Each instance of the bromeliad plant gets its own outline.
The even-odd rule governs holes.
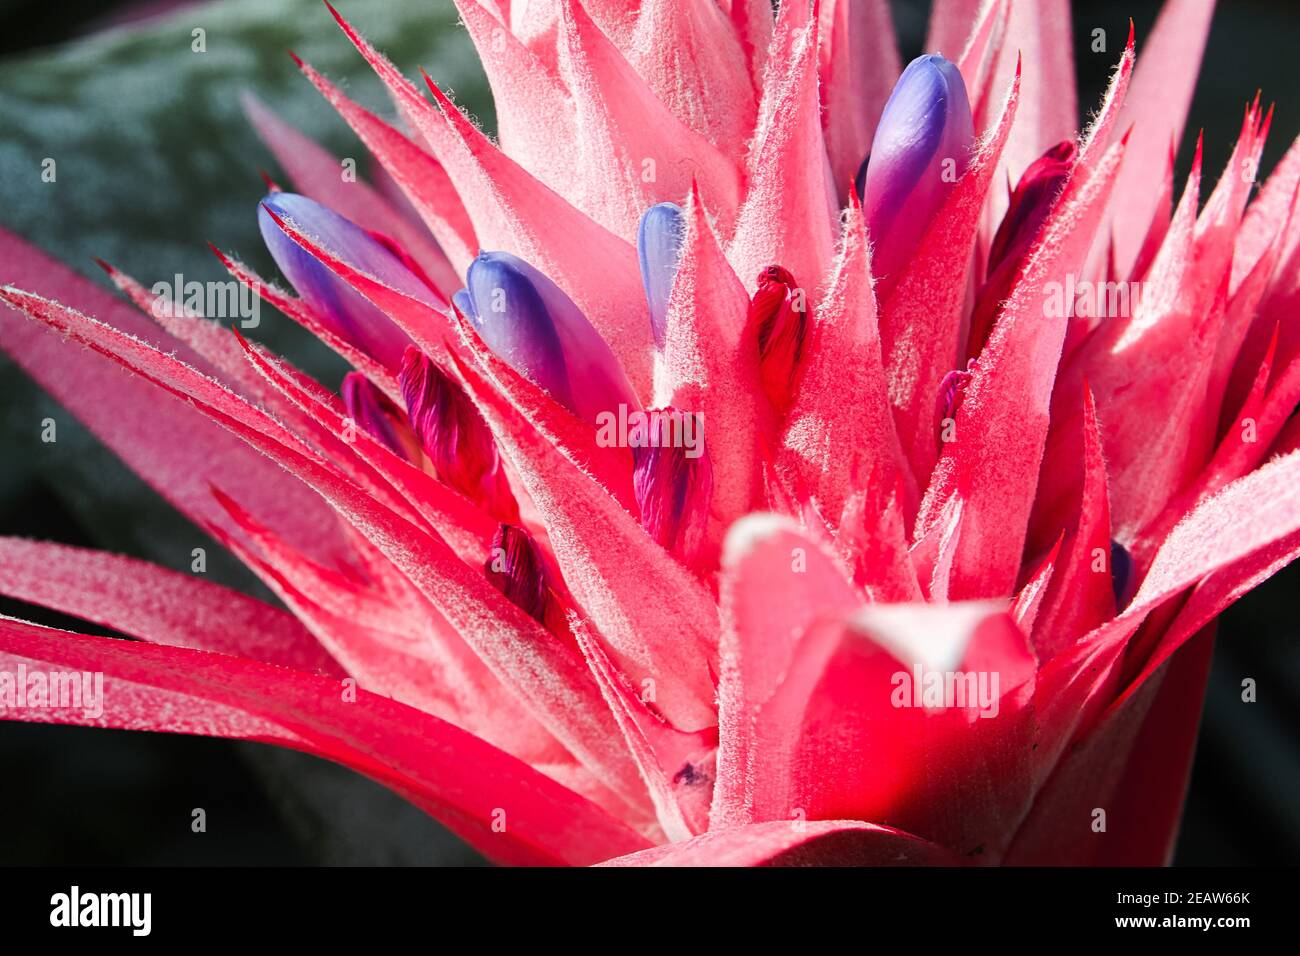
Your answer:
[[[1096,117],[1076,136],[1071,35],[1064,0],[939,0],[927,54],[901,72],[882,0],[741,0],[456,0],[495,91],[499,146],[430,81],[426,95],[339,19],[396,101],[399,126],[362,109],[304,62],[300,67],[382,164],[377,187],[344,180],[335,159],[252,100],[251,118],[303,196],[272,188],[257,210],[263,237],[296,297],[221,253],[232,274],[337,350],[353,366],[337,396],[261,346],[194,314],[153,309],[149,291],[108,267],[135,310],[5,234],[0,241],[9,312],[2,320],[5,350],[173,503],[250,565],[290,611],[128,558],[12,538],[0,543],[0,592],[113,627],[135,641],[82,636],[5,617],[0,623],[3,666],[104,673],[104,713],[8,707],[5,717],[250,738],[321,754],[389,785],[497,861],[516,863],[1160,863],[1170,858],[1218,612],[1300,552],[1300,387],[1298,147],[1250,201],[1269,118],[1250,105],[1231,162],[1202,207],[1200,153],[1175,208],[1171,146],[1180,136],[1213,4],[1170,2],[1136,66],[1131,35]]]

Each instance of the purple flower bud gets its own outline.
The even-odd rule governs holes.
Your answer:
[[[261,203],[258,213],[259,227],[266,245],[276,263],[298,294],[336,333],[390,369],[397,369],[410,338],[387,316],[287,235],[270,213],[289,222],[335,256],[368,275],[405,294],[438,308],[439,300],[428,284],[383,240],[314,200],[292,193],[272,192]]]
[[[1110,549],[1112,582],[1117,611],[1122,612],[1134,596],[1136,589],[1136,578],[1133,559],[1127,549],[1116,540],[1112,540]]]
[[[703,421],[701,416],[669,407],[646,411],[647,426],[644,433],[633,445],[634,467],[634,492],[640,508],[642,526],[653,539],[684,563],[692,566],[701,555],[713,492],[712,466],[703,440]]]
[[[466,290],[454,298],[489,348],[517,371],[542,388],[581,419],[594,425],[601,411],[616,414],[620,404],[632,409],[641,407],[612,351],[569,297],[545,275],[518,257],[502,252],[483,252],[469,265]]]
[[[487,424],[460,385],[415,347],[406,349],[399,380],[412,428],[437,477],[483,507],[487,511],[502,520],[518,521],[517,506],[504,472],[496,444]]]
[[[975,360],[968,360],[966,368],[949,371],[940,382],[936,403],[936,431],[941,449],[948,429],[947,423],[955,420],[956,414],[963,398],[965,390],[972,378],[976,364]]]
[[[547,624],[548,618],[555,608],[555,602],[547,578],[544,560],[529,533],[516,525],[503,523],[498,528],[493,540],[491,552],[483,567],[489,580],[498,591],[540,623]]]
[[[350,419],[359,428],[398,456],[409,462],[418,463],[420,456],[419,446],[408,424],[406,414],[375,385],[362,374],[354,371],[346,374],[341,385],[340,393]]]
[[[664,202],[650,207],[642,216],[638,231],[637,242],[641,273],[650,315],[652,330],[656,347],[663,349],[669,300],[680,257],[685,230],[682,209],[674,203]]]
[[[912,61],[904,71],[885,106],[875,134],[862,189],[863,208],[873,244],[873,272],[878,276],[895,276],[912,253],[957,180],[966,170],[975,132],[965,85],[958,68],[940,55],[924,55]]]

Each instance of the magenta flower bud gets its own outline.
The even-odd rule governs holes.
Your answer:
[[[970,327],[968,355],[976,358],[986,342],[1004,302],[1011,292],[1014,282],[1073,166],[1076,150],[1074,140],[1067,140],[1055,145],[1026,169],[1012,193],[1007,211],[990,245],[985,282],[978,291]]]
[[[941,450],[943,444],[951,433],[950,423],[954,421],[967,387],[972,379],[976,363],[972,360],[967,362],[966,368],[949,371],[941,381],[936,399],[936,430]]]
[[[399,378],[411,425],[419,444],[439,479],[481,505],[486,511],[502,520],[518,520],[517,505],[509,486],[495,441],[487,424],[460,385],[414,346],[405,351]]]
[[[669,299],[679,263],[685,230],[682,209],[674,203],[664,202],[650,207],[640,219],[637,242],[641,273],[650,315],[652,330],[656,347],[662,349],[664,344]]]
[[[758,276],[758,287],[748,310],[747,325],[756,330],[759,351],[761,382],[768,399],[779,413],[785,414],[793,404],[808,328],[808,315],[805,295],[790,272],[782,267],[774,265],[767,268]]]
[[[529,533],[515,524],[502,523],[494,536],[490,554],[484,566],[489,582],[508,599],[545,626],[558,609],[549,583],[544,559]]]
[[[288,221],[330,253],[364,273],[409,296],[438,308],[440,301],[429,285],[384,241],[321,204],[298,194],[272,191],[259,205],[258,220],[263,239],[278,267],[300,296],[336,334],[392,370],[398,367],[410,338],[386,315],[287,235],[270,214]]]
[[[419,450],[402,410],[375,385],[361,373],[353,371],[346,374],[341,385],[340,393],[350,419],[359,428],[403,459],[410,461],[418,460]]]
[[[863,208],[873,246],[873,272],[878,276],[895,276],[914,251],[929,224],[968,165],[975,131],[965,85],[958,68],[940,55],[924,55],[912,61],[904,71],[885,106],[875,134],[862,189]]]
[[[634,467],[634,493],[640,508],[642,526],[655,541],[688,565],[693,565],[701,555],[713,492],[712,468],[704,441],[702,416],[669,408],[646,410],[646,428],[630,432],[629,443],[633,445]]]
[[[554,282],[523,260],[504,252],[483,252],[469,265],[466,290],[454,299],[490,349],[516,370],[542,388],[581,419],[593,425],[601,412],[617,413],[620,405],[639,409],[639,402],[611,350],[578,308]]]

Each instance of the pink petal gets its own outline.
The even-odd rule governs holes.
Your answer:
[[[756,91],[761,89],[763,77],[768,58],[770,44],[774,26],[773,8],[768,0],[719,0],[719,5],[729,13],[745,53],[752,85]]]
[[[893,828],[850,820],[840,821],[792,822],[775,821],[710,831],[685,842],[668,844],[605,861],[601,866],[690,866],[713,867],[766,866],[922,866],[957,865],[961,860],[940,847]]]
[[[716,3],[681,3],[676,0],[642,0],[627,51],[629,61],[653,92],[685,125],[725,152],[734,164],[743,162],[744,145],[753,130],[758,106],[742,41],[726,12]]]
[[[435,110],[395,68],[335,13],[343,30],[385,84],[409,124],[418,131],[446,171],[473,220],[479,247],[508,252],[524,259],[554,280],[575,302],[609,344],[639,394],[648,394],[650,375],[650,332],[635,249],[587,217],[501,152],[430,80],[428,84],[439,106]]]
[[[478,0],[455,0],[457,9],[474,45],[490,84],[497,123],[497,135],[504,153],[548,186],[561,193],[576,186],[573,171],[580,163],[577,117],[572,101],[552,65],[548,66],[523,40],[502,23]]]
[[[976,130],[981,132],[989,126],[989,112],[995,105],[992,100],[995,61],[998,55],[997,41],[1005,34],[1010,14],[1011,0],[989,0],[973,5],[978,12],[965,38],[956,36],[955,29],[961,24],[953,23],[947,28],[935,21],[945,19],[942,14],[943,9],[955,5],[945,0],[937,0],[932,10],[931,27],[932,35],[925,49],[943,54],[946,50],[953,54],[960,53],[954,60],[967,85]],[[940,31],[943,35],[952,37],[951,43],[933,35],[934,31]],[[957,0],[957,4],[965,6],[969,0]]]
[[[1069,0],[1013,0],[1005,34],[1001,39],[991,77],[998,89],[1023,72],[1023,87],[1017,121],[1010,133],[994,180],[1000,184],[1008,178],[1016,182],[1028,166],[1054,144],[1074,136],[1077,128],[1077,113],[1072,31]],[[999,221],[1006,206],[1006,196],[996,189],[991,198],[990,213],[993,222]]]
[[[852,493],[865,485],[868,476],[886,489],[902,488],[901,506],[909,521],[914,512],[918,492],[902,452],[889,405],[888,383],[883,369],[865,222],[854,196],[845,230],[842,249],[821,304],[813,312],[806,364],[794,406],[789,413],[776,466],[802,499],[814,498],[826,514],[839,516]]]
[[[833,561],[782,519],[763,516],[745,520],[729,535],[723,583],[724,628],[721,655],[719,775],[711,824],[715,828],[768,820],[857,818],[888,820],[965,853],[977,850],[997,859],[1001,832],[1027,808],[1030,795],[1028,701],[1033,685],[1034,662],[1022,633],[989,606],[871,605],[853,614],[847,631],[842,620],[858,601]],[[998,716],[980,719],[972,707],[934,711],[895,704],[897,674],[915,669],[998,672]]]
[[[1084,441],[1082,494],[1066,541],[1058,572],[1054,576],[1046,602],[1032,631],[1035,649],[1044,661],[1112,617],[1116,612],[1111,562],[1111,540],[1106,470],[1102,452],[1102,442],[1091,392],[1084,389]]]
[[[327,446],[334,462],[351,462],[359,483],[379,490],[377,497],[394,498],[400,503],[397,512],[417,515],[441,536],[467,563],[480,560],[495,530],[496,521],[474,503],[395,455],[359,428],[350,429],[355,432],[354,441],[341,441],[337,437],[349,433],[347,421],[341,412],[288,375],[280,361],[269,359],[257,350],[249,348],[246,357],[262,375],[302,411],[305,418],[321,423],[333,441]]]
[[[1150,613],[1172,597],[1203,580],[1212,581],[1194,618],[1185,618],[1187,625],[1169,633],[1180,643],[1249,588],[1295,557],[1300,529],[1300,486],[1296,482],[1300,453],[1294,452],[1267,464],[1201,503],[1177,525],[1161,546],[1133,600],[1119,617],[1105,624],[1044,665],[1038,681],[1039,743],[1034,755],[1041,768],[1051,769],[1068,743],[1090,728],[1120,692],[1120,658],[1134,633]],[[1168,637],[1157,645],[1166,654],[1177,648]],[[1139,668],[1152,656],[1150,650],[1136,662]]]
[[[653,88],[654,78],[647,82],[599,29],[578,2],[561,0],[558,32],[559,70],[575,105],[584,176],[570,176],[563,194],[605,227],[623,238],[634,239],[642,211],[660,200],[680,201],[696,180],[725,225],[732,223],[742,194],[739,165],[671,112],[674,103],[662,101]],[[658,36],[654,42],[664,55],[690,62],[674,42]],[[744,103],[725,101],[726,111],[747,126]],[[702,91],[690,88],[691,101],[703,104]],[[584,186],[595,193],[572,198],[571,193]]]
[[[955,60],[972,33],[979,25],[981,14],[986,12],[989,7],[996,5],[997,0],[933,0],[931,7],[927,33],[924,47],[926,51],[940,54]]]
[[[291,615],[225,587],[124,556],[49,543],[0,537],[0,593],[24,602],[60,611],[152,643],[247,657],[289,668],[336,677],[344,676],[337,663]]]
[[[597,807],[480,740],[437,719],[362,690],[346,703],[339,682],[245,660],[189,650],[82,636],[3,618],[0,622],[0,660],[12,671],[19,663],[105,673],[102,717],[89,717],[75,709],[10,710],[9,714],[40,721],[56,720],[72,724],[206,735],[275,743],[331,759],[381,782],[434,816],[489,857],[509,864],[585,864],[645,847],[646,840]],[[506,813],[507,827],[493,829],[493,813]]]
[[[1018,85],[1011,85],[996,129],[973,159],[970,168],[954,188],[901,276],[892,277],[881,297],[880,331],[881,347],[899,437],[917,483],[924,483],[933,469],[938,443],[934,428],[934,407],[944,375],[958,367],[959,339],[971,265],[968,256],[1002,148],[1017,111]]]
[[[1296,138],[1248,208],[1237,236],[1233,267],[1233,292],[1269,250],[1278,246],[1280,241],[1279,258],[1289,254],[1300,240],[1300,218],[1297,214],[1297,191],[1300,187],[1300,137]]]
[[[223,381],[241,394],[255,401],[275,401],[277,396],[249,369],[235,336],[218,321],[204,318],[176,299],[168,300],[170,307],[158,308],[160,298],[134,279],[101,260],[96,260],[120,291],[170,335],[190,347],[200,359],[195,365],[210,374],[219,373]]]
[[[1132,129],[1130,147],[1112,196],[1110,221],[1103,231],[1114,236],[1116,264],[1120,275],[1127,275],[1133,265],[1148,222],[1159,198],[1149,185],[1160,180],[1170,146],[1180,143],[1213,14],[1214,0],[1177,0],[1165,4],[1149,39],[1141,48],[1129,96],[1117,122],[1120,129]]]
[[[434,87],[442,113],[421,117],[422,129],[444,127],[438,134],[451,142],[434,147],[445,151],[448,168],[476,218],[475,223],[482,246],[518,255],[548,276],[565,291],[609,345],[639,395],[650,393],[651,332],[635,248],[584,215],[497,150],[463,114]]]
[[[1212,633],[1179,656],[1160,681],[1151,681],[1068,755],[1036,798],[1033,809],[1022,824],[1005,862],[1011,865],[1059,866],[1063,865],[1162,866],[1170,863],[1194,748],[1212,644]],[[1104,832],[1094,830],[1097,808],[1106,811]]]
[[[1021,587],[1014,600],[1010,612],[1017,626],[1026,634],[1032,635],[1049,588],[1053,581],[1064,538],[1064,531],[1051,549]]]
[[[258,133],[299,191],[326,206],[365,229],[389,237],[414,258],[446,297],[460,285],[456,272],[445,255],[425,230],[413,224],[378,191],[360,179],[344,180],[339,159],[280,118],[251,94],[245,92],[242,102],[245,111]]]
[[[715,557],[727,527],[757,505],[761,489],[760,461],[754,450],[772,431],[771,413],[759,384],[759,348],[756,329],[745,328],[749,302],[743,286],[724,256],[698,193],[692,190],[679,265],[670,297],[663,357],[656,371],[656,391],[666,404],[684,411],[702,413],[705,442],[714,473],[714,491],[707,535],[707,552]]]
[[[682,762],[710,748],[706,743],[707,734],[681,734],[668,727],[654,715],[609,659],[599,641],[575,615],[571,623],[578,642],[622,731],[624,739],[637,764],[650,792],[659,822],[669,840],[682,840],[707,829],[712,778],[693,771],[686,776],[677,768],[688,769],[695,765]]]
[[[498,680],[435,608],[408,586],[400,595],[364,587],[311,565],[225,496],[218,495],[249,539],[249,545],[221,534],[218,539],[252,569],[337,658],[362,688],[394,699],[461,728],[553,776],[550,767],[565,766],[572,772],[582,770],[558,741],[523,707],[518,696]],[[621,816],[633,813],[626,801],[598,801]],[[411,620],[418,620],[421,626],[413,634]]]
[[[799,769],[794,763],[803,699],[781,689],[792,670],[802,636],[821,616],[844,616],[861,603],[839,566],[790,520],[773,515],[753,515],[736,524],[728,535],[720,584],[723,623],[720,650],[718,773],[709,825],[715,829],[772,820],[790,820]]]
[[[645,797],[627,753],[616,744],[616,728],[584,665],[567,648],[496,591],[480,572],[465,565],[435,533],[428,533],[392,511],[335,472],[277,422],[173,358],[61,306],[16,291],[0,290],[0,297],[114,359],[173,394],[187,396],[201,410],[306,483],[344,519],[389,559],[471,644],[495,675],[513,689],[536,716],[570,751],[630,801]]]
[[[159,394],[152,386],[122,374],[112,363],[80,348],[69,348],[62,338],[4,310],[0,316],[5,351],[168,501],[194,520],[223,523],[226,519],[209,494],[210,479],[236,491],[268,522],[306,552],[329,564],[344,558],[350,551],[330,511],[273,465],[194,413],[187,404]],[[172,351],[178,344],[126,304],[37,251],[12,234],[0,231],[0,282],[17,283],[55,295],[106,318],[129,333]],[[181,345],[181,354],[192,354]]]
[[[899,603],[918,602],[923,599],[913,563],[908,554],[907,525],[900,501],[902,492],[870,477],[864,489],[851,495],[839,520],[836,541],[845,552],[854,569],[854,582],[876,603]]]
[[[826,143],[832,170],[832,182],[843,189],[851,182],[870,150],[876,123],[901,71],[901,67],[889,5],[885,0],[823,0],[819,10],[820,85]]]
[[[300,63],[300,69],[363,141],[398,185],[438,242],[456,272],[462,275],[479,248],[466,207],[441,165],[394,128],[352,101],[308,64]]]

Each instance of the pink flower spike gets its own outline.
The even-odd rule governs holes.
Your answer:
[[[1252,102],[1221,180],[1203,184],[1201,143],[1177,206],[1172,173],[1214,2],[1170,0],[1137,60],[1132,28],[1093,120],[1078,134],[1069,0],[935,0],[927,50],[901,73],[884,0],[763,0],[454,0],[493,87],[495,127],[485,128],[426,76],[421,88],[334,13],[395,104],[395,126],[359,106],[304,62],[298,68],[374,154],[379,190],[338,177],[338,159],[249,98],[244,105],[294,194],[269,181],[258,224],[296,297],[222,254],[236,281],[327,345],[351,367],[338,391],[212,317],[198,299],[105,268],[123,298],[69,272],[0,229],[0,350],[273,592],[283,609],[129,558],[0,536],[0,595],[85,619],[137,640],[90,638],[0,617],[0,668],[35,661],[103,674],[103,714],[0,707],[1,718],[254,738],[330,758],[384,783],[500,863],[650,865],[1167,863],[1178,827],[1217,614],[1300,554],[1300,180],[1300,144],[1256,187],[1272,113]],[[1112,815],[1104,833],[1087,825],[1099,806]]]

